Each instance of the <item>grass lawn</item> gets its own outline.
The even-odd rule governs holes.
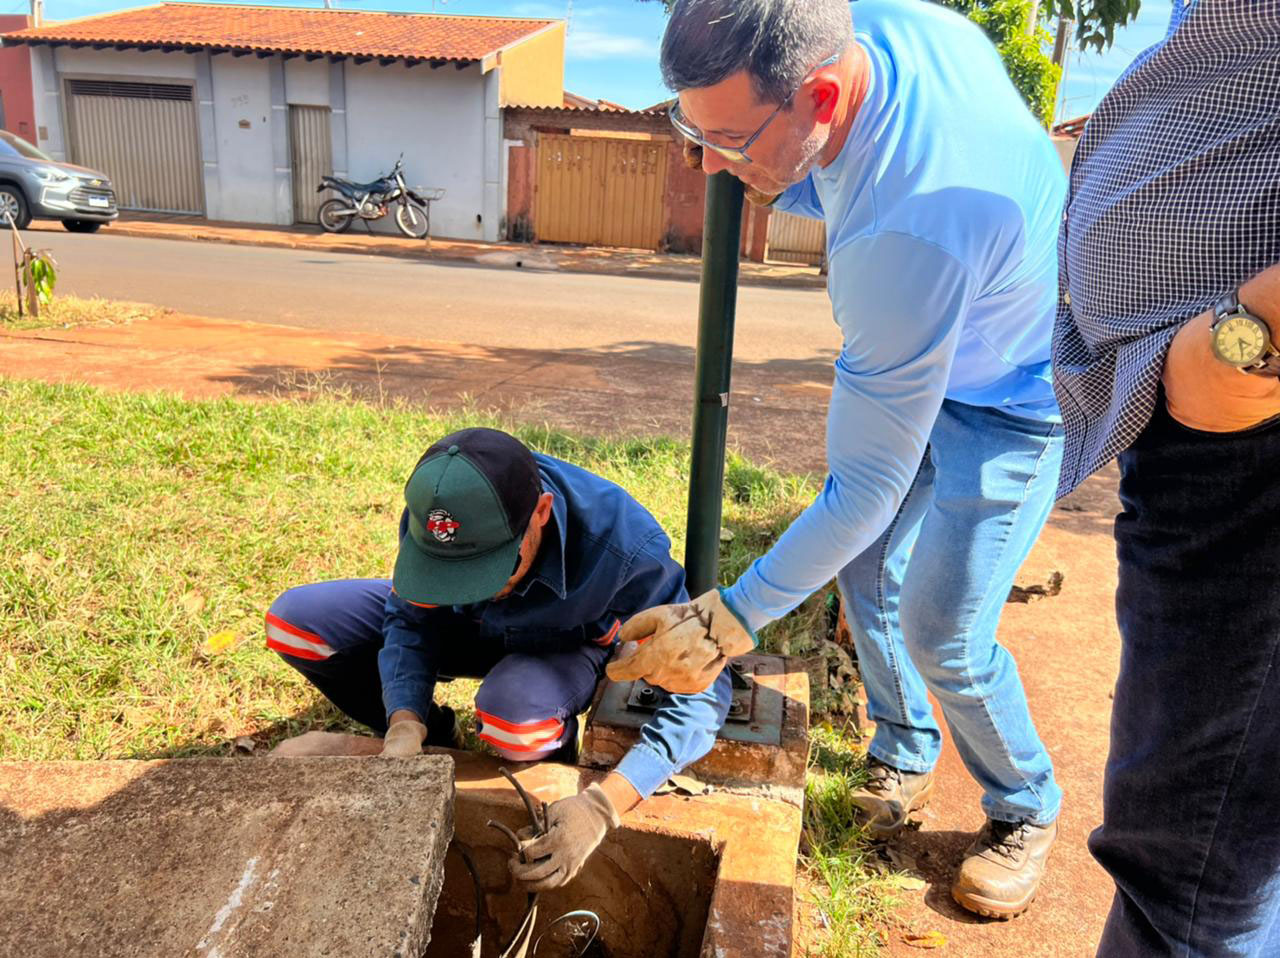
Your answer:
[[[346,728],[347,722],[262,644],[262,614],[274,597],[288,586],[330,578],[390,575],[404,479],[424,448],[438,437],[468,425],[503,425],[537,449],[577,463],[623,485],[659,518],[681,556],[688,473],[688,445],[668,440],[597,440],[501,423],[484,414],[437,415],[407,408],[374,406],[333,397],[288,402],[188,401],[166,396],[109,393],[90,388],[0,379],[0,527],[6,531],[0,585],[0,756],[23,759],[146,758],[229,754],[236,736],[251,736],[262,746],[312,727]],[[829,726],[817,727],[806,824],[806,864],[822,933],[813,953],[837,957],[874,954],[875,935],[893,879],[871,869],[846,796],[862,771],[861,749]],[[817,490],[813,482],[777,475],[732,456],[727,469],[722,578],[731,580],[780,533]],[[803,653],[826,628],[821,593],[763,634],[765,649]],[[459,681],[441,687],[442,698],[469,716],[475,684]]]

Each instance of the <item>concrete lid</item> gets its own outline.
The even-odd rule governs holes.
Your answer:
[[[443,860],[453,832],[453,761],[445,755],[405,760],[357,758],[0,763],[0,954],[26,957],[184,955],[195,956],[419,956],[426,945],[443,874]]]

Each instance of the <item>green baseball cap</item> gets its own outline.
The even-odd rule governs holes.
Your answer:
[[[432,445],[418,462],[403,491],[409,518],[401,540],[393,574],[393,590],[409,602],[432,605],[463,605],[490,599],[504,587],[515,571],[524,534],[542,491],[541,479],[531,452],[515,438],[499,430],[476,428],[453,433]]]

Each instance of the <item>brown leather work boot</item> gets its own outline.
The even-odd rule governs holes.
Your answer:
[[[1009,919],[1025,912],[1035,898],[1050,850],[1057,836],[1057,821],[1041,826],[1026,822],[1012,823],[988,820],[969,849],[952,886],[953,899],[964,908],[990,918]]]
[[[864,812],[868,833],[873,839],[884,840],[896,835],[904,826],[910,813],[923,807],[929,799],[933,786],[934,772],[916,773],[902,771],[873,757],[868,760],[870,779],[866,786],[853,792],[850,799]]]

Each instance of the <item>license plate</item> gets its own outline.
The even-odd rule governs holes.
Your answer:
[[[100,197],[90,197],[88,201],[89,206],[94,207],[109,208],[110,202],[108,199]]]

